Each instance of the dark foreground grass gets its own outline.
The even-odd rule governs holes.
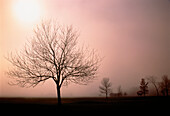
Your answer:
[[[57,99],[55,98],[0,98],[0,112],[3,114],[27,115],[44,114],[49,114],[47,115],[54,114],[72,114],[79,115],[92,114],[90,113],[97,114],[109,114],[107,115],[116,114],[128,114],[126,115],[133,114],[137,115],[158,114],[162,115],[165,114],[170,113],[170,97],[124,97],[120,98],[110,98],[107,100],[104,98],[63,98],[62,101],[63,105],[59,107],[57,104]]]

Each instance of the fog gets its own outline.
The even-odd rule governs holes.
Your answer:
[[[113,92],[117,92],[117,88],[120,84],[123,91],[126,91],[130,95],[134,94],[140,83],[140,79],[150,75],[154,75],[161,79],[162,75],[166,74],[170,76],[170,5],[170,1],[166,0],[47,0],[49,1],[42,0],[38,0],[42,8],[42,13],[39,20],[31,24],[25,23],[19,23],[13,13],[11,7],[14,1],[10,0],[2,0],[0,12],[0,22],[0,63],[0,96],[17,97],[56,97],[56,88],[54,82],[51,80],[46,81],[44,84],[40,84],[34,88],[23,88],[8,85],[9,79],[5,73],[10,66],[10,63],[4,58],[8,53],[17,51],[21,49],[27,41],[31,35],[35,26],[43,19],[55,19],[63,24],[72,24],[80,33],[79,42],[97,50],[100,55],[103,59],[98,72],[98,77],[87,85],[81,85],[71,84],[67,86],[63,86],[61,91],[62,97],[79,97],[100,96],[99,87],[102,78],[109,77],[112,83]]]

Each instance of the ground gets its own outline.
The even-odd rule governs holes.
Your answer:
[[[67,114],[73,114],[78,115],[82,114],[82,115],[94,113],[95,114],[109,114],[107,115],[116,114],[128,114],[126,115],[133,114],[137,115],[158,114],[165,114],[169,113],[170,97],[126,97],[114,98],[110,98],[106,100],[105,98],[99,98],[95,97],[97,98],[62,98],[62,106],[59,107],[57,104],[57,99],[55,98],[0,98],[0,107],[1,113],[10,114],[25,115],[34,114],[60,114],[58,113]]]

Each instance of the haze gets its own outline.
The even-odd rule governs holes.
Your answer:
[[[117,92],[117,88],[120,84],[123,91],[126,91],[130,95],[132,89],[139,87],[140,79],[150,75],[154,75],[160,78],[161,76],[165,74],[170,76],[170,7],[170,1],[166,0],[47,0],[34,0],[40,9],[36,16],[39,15],[33,20],[21,21],[17,15],[13,8],[18,0],[1,0],[0,3],[0,96],[7,97],[55,97],[56,95],[55,84],[50,79],[43,84],[41,84],[34,88],[23,88],[8,85],[9,79],[5,73],[11,65],[4,57],[8,55],[8,53],[18,51],[22,49],[24,45],[29,39],[33,32],[33,28],[43,19],[54,19],[63,24],[71,24],[80,31],[79,41],[91,48],[97,49],[101,57],[105,57],[101,63],[97,79],[90,83],[86,86],[71,84],[65,87],[62,87],[62,97],[82,97],[99,96],[99,86],[103,77],[109,77],[112,83],[113,92]],[[25,18],[27,19],[32,16]]]

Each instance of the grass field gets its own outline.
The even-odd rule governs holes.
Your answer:
[[[62,105],[60,108],[57,104],[57,99],[55,98],[0,98],[0,107],[1,113],[10,114],[19,114],[23,115],[30,114],[60,114],[58,113],[67,114],[86,114],[93,113],[98,114],[102,113],[110,115],[113,114],[134,114],[138,115],[147,114],[163,114],[170,113],[170,97],[123,97],[119,98],[109,98],[106,102],[106,98],[62,98]]]

